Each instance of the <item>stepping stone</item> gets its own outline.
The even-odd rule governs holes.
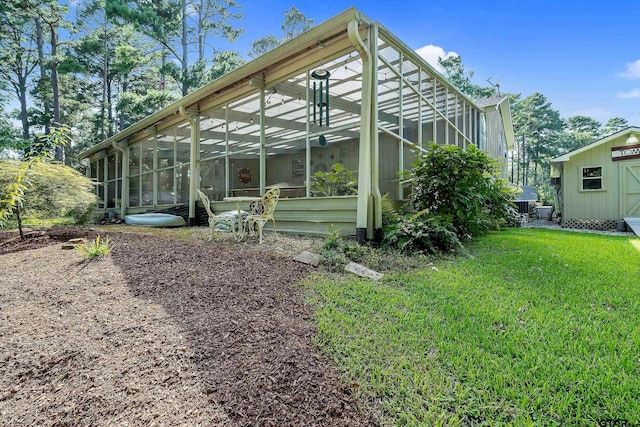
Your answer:
[[[62,249],[64,250],[68,250],[73,249],[78,245],[82,244],[86,242],[86,239],[82,238],[73,238],[75,239],[71,239],[65,243],[62,244]]]
[[[346,271],[351,272],[358,275],[362,277],[367,277],[377,281],[383,277],[383,274],[367,268],[361,265],[354,262],[350,262],[345,268]]]
[[[320,256],[316,254],[306,251],[304,251],[297,255],[293,258],[295,261],[301,262],[309,265],[316,266],[319,264],[320,260]]]

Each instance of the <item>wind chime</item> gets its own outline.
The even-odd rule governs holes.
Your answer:
[[[319,126],[323,126],[323,115],[325,119],[325,123],[327,127],[330,125],[329,108],[329,82],[330,72],[322,67],[322,62],[320,68],[310,73],[313,80],[313,122],[319,124]]]

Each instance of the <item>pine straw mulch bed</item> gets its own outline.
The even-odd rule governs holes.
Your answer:
[[[0,364],[0,415],[3,425],[38,426],[193,425],[218,426],[376,426],[375,418],[363,408],[340,380],[336,366],[312,344],[311,311],[296,283],[309,274],[311,268],[267,251],[248,250],[241,245],[178,239],[133,233],[108,233],[117,244],[110,257],[88,262],[74,251],[62,251],[60,243],[76,236],[93,238],[97,232],[87,229],[55,228],[44,231],[31,231],[32,235],[21,242],[13,232],[0,232]]]

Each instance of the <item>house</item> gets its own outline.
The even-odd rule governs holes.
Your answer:
[[[332,225],[342,233],[356,236],[358,242],[373,238],[382,228],[382,196],[387,193],[392,200],[405,200],[405,190],[398,179],[430,141],[461,146],[495,147],[499,157],[514,142],[507,99],[481,106],[460,92],[422,58],[380,24],[351,8],[205,86],[82,153],[79,158],[88,160],[90,177],[100,183],[97,190],[103,211],[118,210],[121,216],[176,206],[188,208],[188,224],[196,224],[197,189],[207,194],[215,211],[228,210],[233,207],[222,199],[229,196],[257,196],[274,185],[282,188],[276,216],[279,231],[302,233],[326,233]],[[358,174],[358,195],[315,197],[312,187],[313,173],[328,171],[337,163]]]
[[[514,147],[515,137],[513,129],[512,117],[509,100],[509,97],[505,95],[497,96],[478,100],[476,104],[483,109],[484,113],[483,117],[486,123],[486,138],[481,139],[479,148],[487,152],[490,157],[504,161],[502,169],[503,176],[506,177],[508,170],[508,163],[507,159],[509,151],[512,151]]]
[[[583,147],[557,157],[551,160],[551,179],[558,192],[556,211],[560,212],[562,226],[571,228],[614,229],[623,218],[640,218],[640,142],[638,138],[640,127],[629,127],[601,139]]]

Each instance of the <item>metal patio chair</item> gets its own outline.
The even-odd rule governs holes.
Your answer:
[[[219,223],[224,223],[228,225],[232,229],[238,225],[237,223],[239,220],[234,216],[220,215],[216,215],[211,211],[210,202],[209,198],[201,191],[197,190],[198,195],[207,212],[209,225],[210,229],[210,233],[209,242],[213,239],[214,230],[215,226]]]
[[[250,230],[254,230],[256,226],[259,238],[259,244],[262,244],[263,227],[268,221],[272,221],[274,234],[277,236],[275,220],[273,216],[280,194],[280,188],[274,187],[269,190],[262,196],[260,201],[253,202],[250,207],[250,212],[246,220]]]

